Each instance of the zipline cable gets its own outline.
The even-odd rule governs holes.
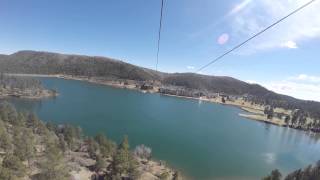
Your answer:
[[[161,6],[160,21],[158,33],[158,37],[157,48],[156,66],[156,70],[157,72],[158,68],[159,55],[160,47],[161,33],[162,27],[163,11],[164,4],[164,0],[161,0]]]
[[[246,40],[239,44],[234,47],[216,58],[207,64],[198,69],[195,73],[197,73],[206,68],[214,63],[215,63],[219,60],[233,51],[239,48],[251,40],[260,35],[269,29],[273,27],[289,17],[294,14],[298,12],[306,7],[316,1],[317,0],[312,0],[307,3],[301,6],[287,15],[270,25],[264,29],[255,34]]]

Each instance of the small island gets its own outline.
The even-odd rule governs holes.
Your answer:
[[[37,99],[53,97],[57,96],[59,94],[54,90],[50,90],[43,87],[40,80],[31,77],[13,76],[2,73],[0,73],[0,98],[9,97],[27,98],[32,99]]]

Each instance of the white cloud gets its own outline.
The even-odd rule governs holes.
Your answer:
[[[187,66],[187,69],[192,70],[196,68],[193,66]]]
[[[208,33],[212,33],[213,30],[219,29],[226,20],[231,17],[235,15],[247,7],[253,0],[243,0],[243,1],[237,4],[226,14],[222,17],[217,20],[213,23],[208,26],[207,27],[195,32],[189,34],[189,37],[194,38],[204,35],[206,36],[204,37],[208,37]]]
[[[285,81],[282,81],[278,82],[274,82],[263,84],[262,82],[262,85],[266,87],[266,88],[278,93],[287,95],[295,97],[300,99],[320,101],[320,85],[308,84],[293,82]]]
[[[244,81],[250,84],[258,84],[258,82],[253,80],[248,80]]]
[[[228,11],[230,12],[226,15],[229,16],[233,15],[239,12],[247,6],[252,0],[245,0],[240,3],[234,6],[234,8],[230,11]]]
[[[266,32],[252,41],[248,45],[249,48],[242,49],[242,50],[249,49],[254,51],[257,50],[264,50],[284,47],[284,41],[287,48],[297,48],[296,44],[302,41],[320,37],[320,12],[319,14],[320,4],[319,0],[315,2],[301,11],[291,16],[287,19]],[[311,0],[257,0],[249,2],[242,10],[237,12],[236,16],[234,16],[230,23],[234,36],[238,37],[239,41],[251,36],[255,33],[258,32],[302,5],[310,1]]]
[[[320,83],[320,76],[313,76],[305,74],[301,74],[299,75],[294,77],[290,77],[289,80],[298,81],[304,81],[306,83]]]
[[[283,42],[282,47],[283,47],[291,49],[297,49],[298,48],[297,44],[293,41],[288,41],[284,43]]]
[[[281,81],[268,82],[264,83],[259,83],[268,89],[278,93],[287,95],[295,97],[300,99],[320,101],[320,77],[307,75],[305,74],[301,74],[299,75],[294,77],[290,77]]]

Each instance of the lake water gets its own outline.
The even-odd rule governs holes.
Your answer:
[[[57,89],[60,94],[57,98],[39,101],[15,99],[10,99],[18,108],[34,110],[42,120],[60,123],[69,123],[81,126],[86,135],[93,135],[102,132],[112,139],[118,141],[127,133],[132,148],[140,143],[152,147],[154,158],[164,160],[170,165],[180,170],[192,179],[202,180],[211,179],[258,179],[267,174],[273,169],[277,168],[285,173],[303,167],[320,159],[320,144],[314,135],[300,131],[266,124],[239,117],[238,113],[243,112],[239,108],[187,99],[164,96],[157,94],[145,94],[135,91],[115,88],[78,81],[52,78],[41,78],[45,87]]]

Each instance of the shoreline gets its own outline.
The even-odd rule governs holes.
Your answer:
[[[25,99],[36,100],[52,98],[57,97],[59,94],[56,92],[52,90],[44,89],[39,90],[37,93],[38,94],[30,94],[30,89],[21,90],[13,89],[0,89],[0,99],[11,98],[20,98]]]
[[[285,124],[280,122],[269,120],[265,120],[265,118],[263,116],[259,115],[249,114],[239,113],[238,115],[242,117],[243,117],[253,120],[260,122],[267,123],[267,124],[271,124],[279,126],[285,127]]]
[[[58,93],[53,90],[42,88],[44,87],[27,87],[21,88],[18,86],[19,87],[15,87],[5,86],[4,84],[3,88],[1,85],[0,90],[0,99],[8,98],[12,97],[16,98],[31,99],[39,100],[40,99],[50,98],[58,96]],[[6,76],[27,77],[27,76],[16,74],[18,75],[10,74],[5,74]],[[29,77],[40,77],[38,76],[45,77],[40,75],[39,76],[33,75],[29,75]],[[50,76],[45,76],[48,77]]]
[[[23,99],[36,100],[46,99],[53,98],[59,95],[55,94],[57,95],[48,95],[32,96],[19,96],[13,95],[9,94],[11,95],[0,95],[0,100],[8,98],[19,98]]]
[[[126,80],[132,82],[125,84],[120,83],[115,80],[107,80],[95,79],[95,77],[90,78],[83,76],[77,76],[57,74],[53,75],[39,74],[5,73],[8,75],[14,76],[37,77],[43,77],[56,78],[70,80],[74,80],[87,82],[96,84],[109,86],[111,87],[125,89],[134,90],[138,91],[142,93],[156,93],[161,95],[175,97],[179,98],[192,99],[196,100],[209,102],[218,104],[223,105],[233,106],[239,108],[248,113],[239,113],[238,115],[245,118],[259,122],[275,125],[283,127],[288,127],[299,130],[308,131],[303,129],[289,126],[281,119],[274,117],[272,119],[268,119],[266,115],[263,112],[264,106],[249,103],[241,100],[237,100],[233,101],[227,100],[223,103],[220,98],[203,98],[183,96],[169,94],[159,93],[159,88],[161,87],[156,87],[152,90],[143,90],[137,87],[137,82],[133,80]],[[276,111],[288,114],[292,111],[279,108]],[[32,99],[34,98],[29,98]]]

